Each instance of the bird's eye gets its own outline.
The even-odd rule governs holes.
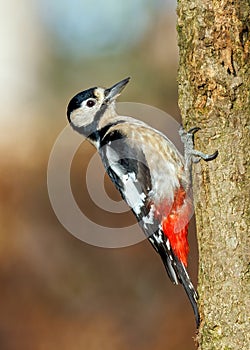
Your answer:
[[[90,106],[90,108],[94,106],[96,102],[93,100],[88,100],[86,104],[89,108]]]

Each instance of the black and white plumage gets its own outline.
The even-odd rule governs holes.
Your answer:
[[[193,286],[186,270],[188,252],[187,229],[192,206],[188,194],[190,187],[190,164],[193,156],[208,160],[212,159],[217,155],[207,156],[192,149],[193,133],[182,132],[182,137],[188,147],[186,161],[169,139],[163,134],[143,122],[130,117],[118,116],[115,107],[116,99],[129,81],[128,77],[108,89],[97,87],[92,88],[79,93],[70,100],[67,111],[68,119],[73,129],[85,136],[96,148],[99,153],[107,173],[125,201],[129,205],[137,219],[139,224],[149,241],[160,256],[172,282],[176,284],[181,283],[185,289],[194,311],[197,325],[199,325],[199,315],[197,305],[198,296]]]

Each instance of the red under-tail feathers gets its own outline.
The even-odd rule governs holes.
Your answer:
[[[189,251],[189,247],[187,238],[188,230],[188,224],[191,212],[192,205],[191,202],[183,188],[181,188],[176,191],[173,203],[171,208],[169,205],[161,206],[162,210],[158,210],[158,213],[163,217],[162,222],[162,228],[164,233],[169,240],[171,246],[174,253],[183,264],[187,267],[187,260]]]

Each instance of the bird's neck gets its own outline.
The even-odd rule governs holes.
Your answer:
[[[115,122],[118,116],[116,110],[116,106],[114,101],[109,104],[100,116],[97,116],[98,129],[102,129],[106,125]]]

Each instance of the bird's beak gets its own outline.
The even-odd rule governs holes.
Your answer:
[[[128,83],[130,79],[130,77],[127,78],[117,83],[111,87],[106,89],[105,92],[105,101],[106,103],[111,102],[117,98]]]

